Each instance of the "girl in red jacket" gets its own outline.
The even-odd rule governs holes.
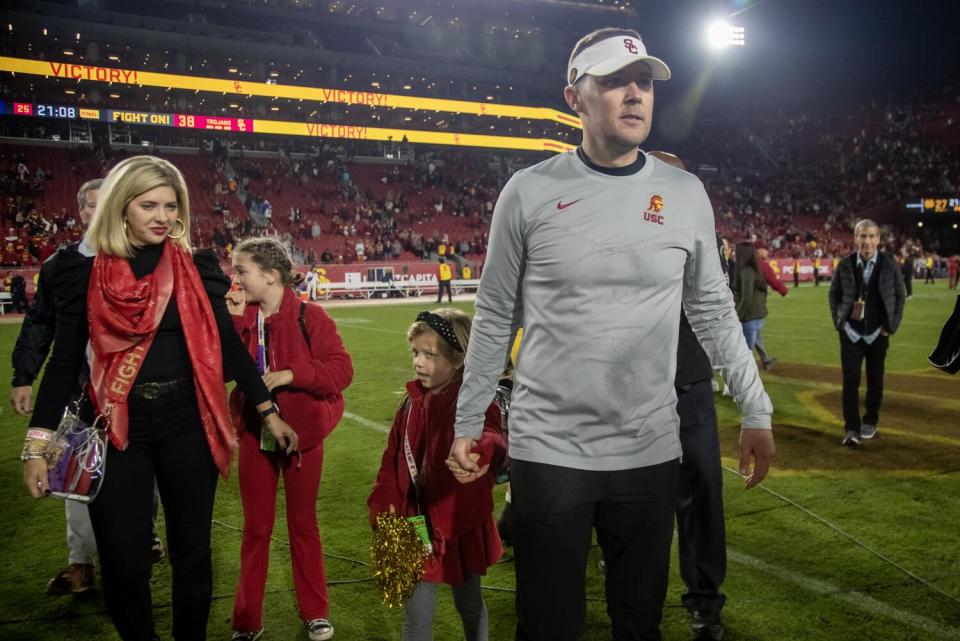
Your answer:
[[[323,462],[323,439],[332,431],[344,412],[343,392],[354,376],[351,362],[333,321],[319,305],[300,302],[293,289],[296,274],[286,248],[274,238],[255,238],[241,242],[232,254],[236,290],[228,295],[228,305],[239,335],[253,357],[275,399],[275,408],[299,435],[299,454],[285,457],[261,428],[261,416],[236,388],[230,398],[231,413],[239,436],[239,479],[244,518],[240,573],[233,614],[234,641],[254,641],[262,635],[262,609],[279,476],[283,473],[294,582],[299,610],[311,641],[322,641],[332,637],[321,541],[317,521],[316,504]]]
[[[479,477],[455,476],[445,463],[454,438],[453,426],[471,324],[470,318],[458,309],[444,308],[431,312],[421,312],[407,334],[411,347],[416,379],[405,384],[408,395],[395,416],[376,481],[368,501],[371,525],[380,512],[397,512],[405,516],[425,515],[433,551],[425,566],[424,574],[413,595],[404,603],[403,641],[432,640],[432,622],[437,583],[452,585],[454,603],[461,617],[467,641],[486,641],[488,637],[487,611],[480,591],[480,576],[501,557],[502,550],[493,516],[493,496],[494,474],[488,472],[504,459],[506,447],[501,428],[500,410],[493,402],[487,411],[482,435],[472,455],[481,469]]]

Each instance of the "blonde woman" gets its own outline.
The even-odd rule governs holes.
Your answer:
[[[108,427],[107,475],[89,511],[100,555],[101,581],[107,608],[120,637],[126,641],[148,641],[154,638],[150,585],[151,567],[150,547],[153,485],[155,478],[164,508],[173,582],[173,637],[179,641],[205,639],[212,589],[210,527],[218,472],[225,476],[229,470],[235,442],[223,381],[225,371],[246,392],[283,448],[292,451],[298,446],[296,432],[280,419],[252,360],[236,335],[224,298],[230,283],[211,254],[191,252],[189,202],[184,178],[175,166],[154,156],[133,156],[111,169],[102,186],[96,215],[84,239],[96,256],[61,253],[51,284],[53,295],[60,301],[54,352],[43,378],[23,453],[25,483],[32,496],[42,498],[47,491],[45,448],[84,366],[89,366],[87,415],[102,414]]]

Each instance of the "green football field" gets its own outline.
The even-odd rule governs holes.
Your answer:
[[[764,335],[770,352],[779,359],[778,367],[762,374],[773,403],[778,454],[774,469],[762,487],[745,492],[736,470],[737,412],[729,398],[716,395],[723,455],[729,558],[724,619],[730,641],[960,640],[960,379],[930,369],[925,360],[956,300],[942,281],[933,287],[917,284],[900,330],[891,340],[879,437],[856,451],[841,447],[839,345],[828,316],[827,286],[792,289],[787,299],[772,298]],[[329,308],[354,359],[356,377],[347,394],[347,414],[327,442],[325,468],[317,510],[325,547],[332,620],[338,640],[399,640],[401,612],[382,607],[370,579],[366,498],[376,472],[390,421],[411,370],[404,332],[418,310],[434,307],[430,300],[417,303]],[[44,595],[45,584],[66,560],[63,507],[58,499],[30,500],[21,484],[18,456],[27,421],[13,414],[4,395],[0,431],[0,555],[0,639],[117,639],[98,594],[56,598]],[[235,475],[220,484],[213,527],[215,582],[209,639],[228,639],[241,536],[242,514]],[[265,641],[307,639],[297,616],[281,501],[277,521],[265,607]],[[493,640],[513,639],[513,568],[508,551],[507,557],[490,571],[483,581]],[[596,546],[587,571],[588,620],[584,640],[610,639]],[[663,624],[664,639],[688,639],[687,615],[680,605],[681,586],[675,556]],[[156,566],[153,580],[156,618],[162,638],[170,639],[170,568],[166,561]],[[464,638],[448,590],[440,590],[434,638],[444,641]],[[10,381],[10,355],[19,325],[0,325],[0,379]]]

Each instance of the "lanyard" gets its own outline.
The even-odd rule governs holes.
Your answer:
[[[409,473],[415,489],[416,488],[419,475],[415,459],[413,454],[408,435],[410,420],[412,409],[412,402],[408,400],[407,419],[404,432],[404,451]]]
[[[269,372],[269,366],[267,360],[267,344],[265,338],[264,318],[261,310],[258,310],[257,323],[257,338],[256,361],[258,371],[261,375]]]

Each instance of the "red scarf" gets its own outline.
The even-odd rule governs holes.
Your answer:
[[[217,468],[224,477],[228,474],[235,442],[235,434],[229,418],[223,375],[220,339],[213,311],[190,253],[171,242],[167,242],[154,272],[137,280],[127,258],[96,254],[89,283],[87,305],[92,353],[91,362],[90,393],[95,406],[108,419],[109,439],[121,451],[127,447],[129,420],[127,398],[155,336],[171,295],[175,297],[192,367],[201,421]]]

